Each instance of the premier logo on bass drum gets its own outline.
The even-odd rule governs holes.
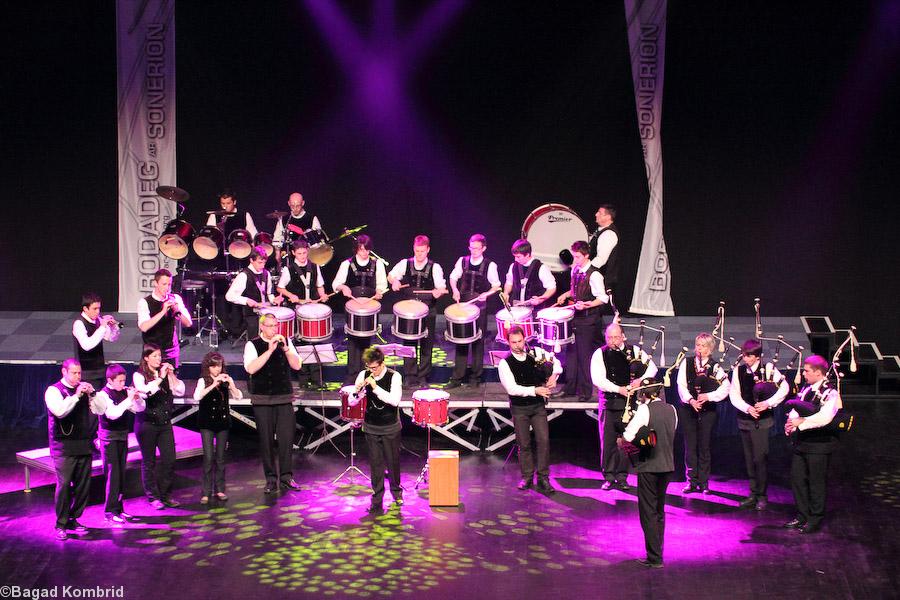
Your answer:
[[[564,222],[568,222],[574,220],[570,217],[549,215],[547,220],[549,223]]]

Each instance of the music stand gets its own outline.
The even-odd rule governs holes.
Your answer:
[[[322,365],[325,363],[334,363],[337,359],[333,345],[330,343],[325,344],[313,344],[305,346],[294,346],[303,363],[309,363],[318,364],[318,368],[320,377],[320,385],[324,386],[323,369]],[[324,389],[319,391],[324,395]]]
[[[391,344],[374,345],[378,348],[381,349],[385,356],[396,356],[400,358],[416,358],[416,347],[402,345],[402,344],[391,343]],[[403,445],[401,440],[400,449],[406,451],[416,457],[422,458],[420,455],[410,450]]]

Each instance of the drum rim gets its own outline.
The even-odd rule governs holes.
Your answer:
[[[324,309],[328,311],[312,318],[320,319],[329,317],[333,315],[333,310],[328,306],[324,304],[300,304],[295,307],[294,311],[298,318],[304,319],[304,318],[308,319],[312,317],[301,315],[299,311],[304,309],[309,310],[309,309],[316,310]]]
[[[350,314],[358,316],[370,316],[379,313],[381,309],[381,303],[376,300],[369,300],[368,302],[376,304],[373,309],[357,310],[351,310],[349,306],[351,302],[357,302],[357,299],[350,299],[345,304],[345,311]]]

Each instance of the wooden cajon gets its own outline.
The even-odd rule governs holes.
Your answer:
[[[459,452],[455,450],[431,450],[428,455],[429,473],[429,506],[457,506],[459,502]]]

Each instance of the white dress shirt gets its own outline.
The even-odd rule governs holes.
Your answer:
[[[242,305],[247,305],[250,298],[243,295],[248,285],[252,284],[248,280],[247,274],[242,269],[232,282],[226,294],[226,300],[235,304]],[[272,280],[271,276],[267,274],[266,279],[265,290],[262,296],[264,301],[272,302],[274,299],[272,292]],[[256,271],[252,265],[248,265],[248,269],[257,275],[267,271]],[[256,285],[254,281],[252,285]]]
[[[252,217],[249,212],[245,212],[245,228],[252,237],[255,238],[258,232]],[[216,226],[222,217],[212,214],[208,216],[206,225]],[[229,219],[237,218],[238,211],[235,211],[233,217],[226,217]]]
[[[772,363],[766,363],[765,367],[770,376],[770,380],[778,384],[778,388],[775,394],[770,398],[764,401],[770,409],[776,407],[787,396],[789,389],[788,383],[784,377]],[[730,400],[733,406],[742,412],[748,414],[750,406],[742,397],[739,376],[738,377],[739,367],[735,367],[732,372],[730,395]],[[762,365],[762,361],[758,361],[751,370],[752,373],[757,373]],[[762,381],[766,377],[760,377]]]
[[[373,388],[373,391],[378,400],[392,406],[399,406],[402,396],[402,376],[396,371],[392,371],[391,388],[389,391],[377,384],[385,377],[389,371],[386,367],[379,376],[374,377],[376,384]],[[361,399],[358,394],[352,394],[348,399],[348,404],[354,406],[359,403]],[[357,386],[363,382],[369,372],[364,370],[357,375],[355,382]]]
[[[505,360],[501,360],[498,365],[498,373],[502,384],[508,395],[514,396],[527,397],[536,396],[535,388],[538,386],[524,386],[517,383],[511,369]],[[542,357],[553,361],[552,373],[559,375],[562,371],[562,367],[559,361],[554,355],[539,348],[533,349],[538,358]],[[527,353],[517,354],[511,351],[510,356],[517,361],[524,362],[527,357]]]
[[[434,262],[432,267],[431,274],[435,289],[445,289],[447,285],[442,268],[437,262]],[[394,265],[388,274],[391,279],[397,280],[401,280],[404,276],[406,272],[408,259],[404,259]],[[424,268],[427,261],[419,263],[414,260],[414,269],[419,270]]]
[[[798,427],[799,430],[804,431],[810,429],[821,428],[831,423],[842,404],[840,396],[836,389],[829,388],[822,399],[819,411],[814,414],[804,418],[803,422]],[[798,395],[801,399],[810,388],[817,394],[822,386],[825,379],[823,379],[810,386],[806,386]],[[787,417],[791,419],[799,417],[798,413],[793,408]]]
[[[549,268],[546,263],[542,263],[538,271],[538,276],[541,283],[545,290],[556,289],[556,282]],[[509,266],[504,283],[509,286],[513,286],[513,269],[516,263],[514,262]],[[521,286],[520,293],[520,297],[514,300],[524,301],[530,299],[525,297],[525,282],[520,282]],[[531,258],[526,264],[522,266],[524,275],[529,267],[535,259]]]
[[[375,275],[376,273],[375,284],[376,292],[385,293],[388,289],[388,283],[384,264],[381,260],[376,260],[376,264]],[[343,260],[340,264],[338,271],[332,283],[332,289],[337,289],[340,285],[345,285],[349,273],[350,265],[348,260]],[[357,260],[355,256],[350,258],[362,267],[366,267],[373,258],[371,257],[361,264]]]
[[[717,380],[721,378],[721,382],[718,388],[712,392],[707,393],[707,399],[711,402],[718,402],[728,397],[730,389],[730,382],[718,363],[714,363],[713,375]],[[687,362],[686,360],[680,365],[677,378],[677,388],[681,401],[686,404],[693,398],[687,386]],[[701,361],[695,357],[690,360],[695,360],[695,373],[706,367],[712,359],[711,358]]]
[[[603,346],[594,352],[591,359],[591,376],[593,385],[599,388],[601,391],[611,393],[619,393],[619,385],[613,382],[607,378],[607,372],[603,355]],[[640,357],[642,361],[646,361],[647,368],[641,379],[654,377],[658,371],[658,367],[650,356],[636,345],[632,346],[632,352],[635,357]],[[617,349],[624,352],[625,346],[624,344]]]

